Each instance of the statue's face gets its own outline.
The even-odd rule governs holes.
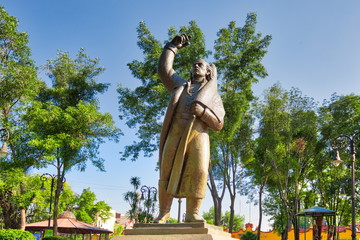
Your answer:
[[[193,65],[192,71],[192,76],[195,77],[205,77],[207,73],[207,71],[208,63],[203,60],[197,60]]]

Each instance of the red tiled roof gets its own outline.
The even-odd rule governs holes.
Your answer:
[[[58,232],[63,233],[72,233],[91,234],[112,233],[112,232],[106,229],[101,228],[93,226],[90,224],[79,221],[77,221],[75,217],[71,217],[74,215],[65,214],[61,214],[57,220],[58,224]],[[47,220],[45,221],[27,224],[25,229],[29,231],[41,231],[48,228],[48,222]],[[53,221],[51,219],[50,224],[51,229],[53,225]]]

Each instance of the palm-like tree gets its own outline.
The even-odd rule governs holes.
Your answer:
[[[140,199],[138,190],[141,183],[139,177],[131,177],[130,182],[133,187],[134,187],[133,191],[129,191],[124,194],[124,200],[128,202],[130,206],[130,211],[129,209],[128,213],[130,220],[135,221],[135,223],[138,222],[138,214],[140,210],[139,207],[139,203]]]

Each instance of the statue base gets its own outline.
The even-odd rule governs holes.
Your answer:
[[[231,234],[224,232],[222,228],[204,223],[183,223],[161,224],[135,224],[133,229],[125,229],[125,236],[117,236],[111,240],[134,240],[138,239],[143,240],[203,240],[231,240]]]

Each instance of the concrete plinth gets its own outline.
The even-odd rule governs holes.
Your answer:
[[[125,236],[119,236],[111,239],[113,240],[231,240],[231,234],[224,232],[222,228],[211,225],[204,223],[178,223],[174,224],[135,224],[133,229],[125,229]]]

